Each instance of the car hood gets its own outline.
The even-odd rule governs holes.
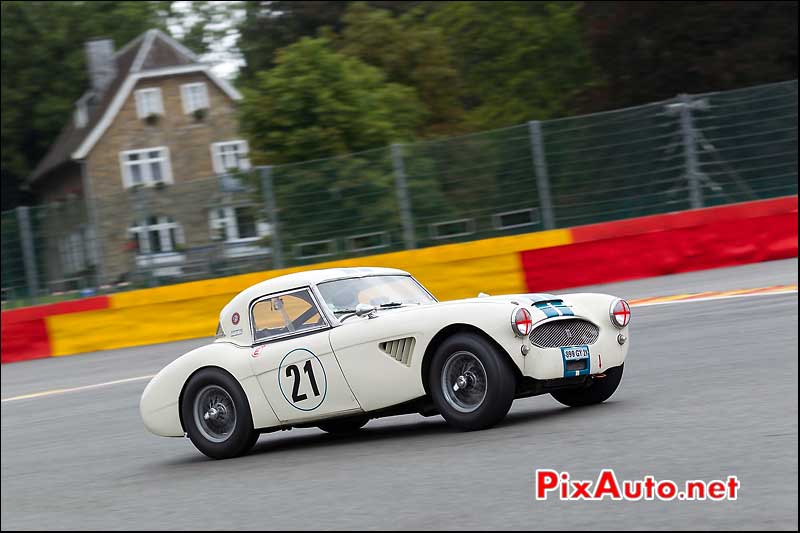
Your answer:
[[[568,296],[562,296],[544,293],[528,293],[526,294],[515,294],[491,296],[480,296],[472,298],[453,300],[440,301],[429,305],[440,306],[449,306],[471,304],[488,304],[492,305],[505,304],[509,304],[509,306],[542,307],[547,307],[555,305],[565,306],[572,309],[576,303],[569,301]],[[391,309],[382,309],[378,311],[383,312],[388,311],[395,312],[412,312],[419,307],[412,305]]]
[[[465,302],[469,301],[484,302],[502,302],[515,303],[521,305],[528,305],[543,302],[558,301],[562,301],[564,297],[546,293],[528,293],[526,294],[518,294],[491,296],[488,295],[465,299],[457,301]]]

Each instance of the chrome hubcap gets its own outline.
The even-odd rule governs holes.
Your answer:
[[[213,442],[223,442],[229,438],[235,428],[236,422],[236,410],[232,399],[229,393],[221,387],[216,385],[208,385],[201,390],[194,399],[194,416],[196,425],[204,437]]]
[[[487,384],[486,373],[482,363],[474,354],[464,351],[460,351],[452,354],[444,364],[441,377],[442,390],[447,401],[453,408],[460,412],[466,413],[474,411],[482,404],[486,396]]]

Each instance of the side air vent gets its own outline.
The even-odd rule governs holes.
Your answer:
[[[381,350],[396,360],[407,366],[410,366],[410,361],[415,344],[415,340],[413,337],[409,337],[380,343],[379,346]]]

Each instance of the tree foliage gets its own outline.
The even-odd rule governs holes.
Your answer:
[[[251,145],[271,163],[293,162],[360,151],[412,139],[424,111],[413,89],[386,80],[386,76],[378,69],[334,50],[325,38],[304,38],[278,53],[276,68],[260,73],[254,87],[245,91],[246,97],[242,107],[242,126],[249,135]]]
[[[586,2],[581,8],[581,19],[590,49],[606,83],[592,92],[590,103],[592,109],[623,107],[672,97],[680,93],[698,93],[730,89],[797,78],[798,63],[798,3],[777,1],[739,2]]]
[[[279,50],[305,37],[315,37],[322,28],[327,27],[338,33],[343,27],[343,17],[348,7],[348,2],[336,0],[296,0],[292,1],[276,0],[274,1],[257,1],[245,2],[245,14],[239,29],[240,34],[238,45],[246,61],[246,65],[241,74],[245,81],[253,81],[258,72],[272,68]],[[404,11],[422,2],[406,1],[376,1],[369,4],[399,12]]]
[[[570,113],[576,97],[597,80],[598,74],[593,67],[577,16],[577,4],[561,2],[471,2],[445,2],[430,16],[430,23],[442,29],[460,61],[459,68],[465,83],[464,102],[470,129],[492,128],[518,124],[533,119],[546,119]]]
[[[395,15],[389,10],[372,7],[363,2],[353,2],[342,18],[343,28],[339,36],[333,36],[337,47],[342,53],[353,56],[382,70],[390,81],[414,88],[425,106],[428,118],[420,134],[433,134],[452,133],[457,129],[462,113],[460,98],[462,84],[455,60],[440,28],[425,23],[425,11],[420,8]]]

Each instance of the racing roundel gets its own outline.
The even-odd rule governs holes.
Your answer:
[[[238,325],[238,324],[240,320],[240,316],[238,312],[233,314],[231,319],[233,324],[234,325]]]
[[[312,352],[302,347],[288,352],[281,361],[278,370],[278,385],[286,401],[293,407],[301,411],[311,411],[319,407],[325,400],[327,389],[327,376],[321,360]]]

